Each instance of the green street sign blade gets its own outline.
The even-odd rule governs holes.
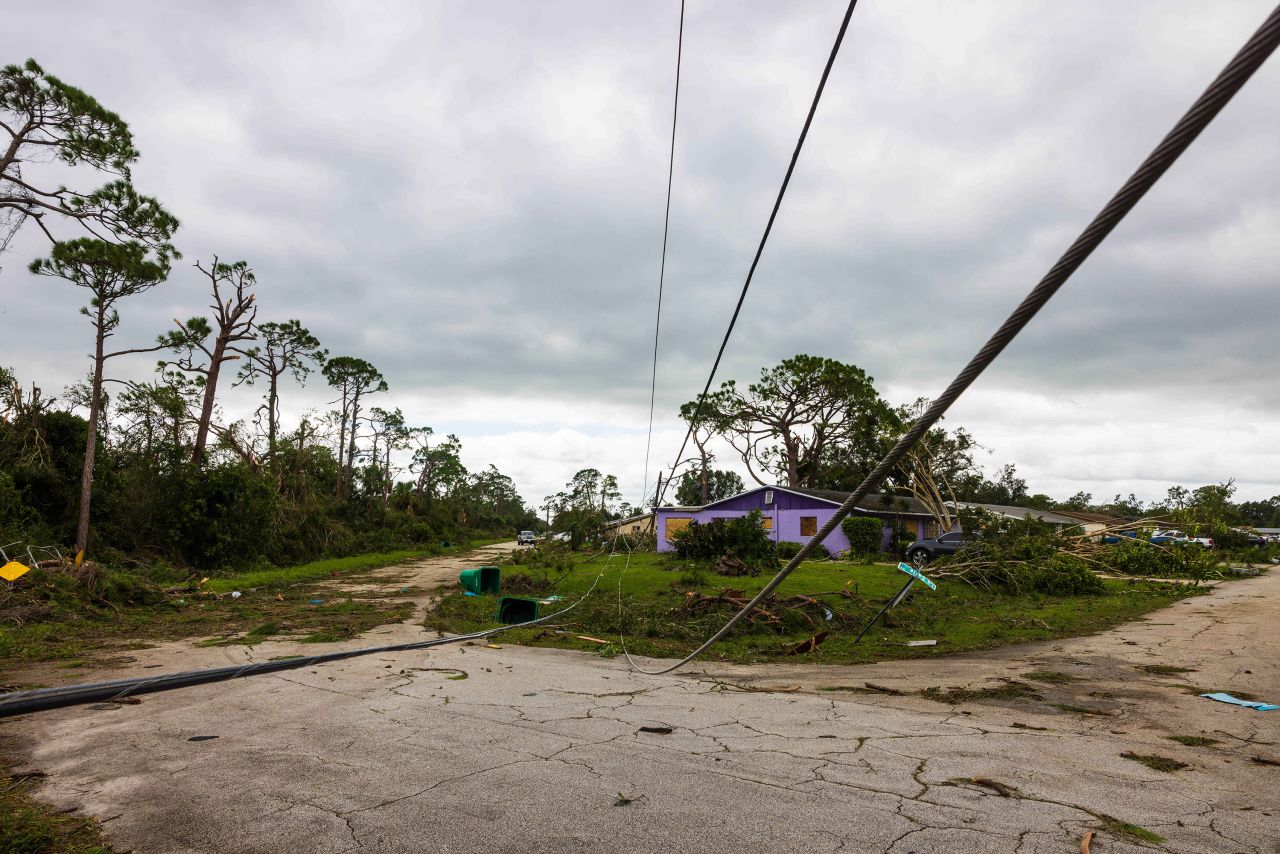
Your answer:
[[[905,563],[901,562],[896,567],[901,571],[918,580],[927,585],[931,590],[937,590],[936,584],[918,570]]]

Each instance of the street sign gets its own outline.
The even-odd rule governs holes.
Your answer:
[[[10,582],[16,581],[20,577],[29,571],[29,567],[16,561],[11,561],[0,568],[0,577]]]
[[[907,564],[900,562],[897,567],[901,571],[926,584],[931,590],[937,590],[936,584],[919,571]]]
[[[914,583],[918,580],[925,584],[932,590],[937,590],[936,584],[929,579],[920,572],[907,564],[900,562],[896,568],[909,575],[909,579],[904,585],[884,606],[861,631],[853,643],[858,643],[871,627],[889,610],[897,606],[905,599]]]

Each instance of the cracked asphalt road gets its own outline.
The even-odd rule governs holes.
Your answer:
[[[1251,691],[1266,700],[1280,698],[1280,626],[1275,618],[1280,574],[1233,583],[1093,638],[1012,647],[981,654],[854,667],[710,665],[672,676],[650,677],[630,672],[623,661],[555,650],[474,645],[362,658],[332,665],[142,697],[142,704],[107,710],[69,709],[3,722],[0,731],[26,767],[49,774],[39,798],[100,818],[114,847],[141,852],[677,851],[1078,852],[1083,832],[1096,829],[1093,852],[1280,852],[1280,768],[1252,758],[1280,760],[1280,712],[1259,713],[1197,698],[1187,684]],[[1048,669],[1074,681],[1034,685],[1039,698],[947,705],[920,697],[825,690],[873,683],[906,693],[930,686],[979,688]],[[291,653],[289,643],[193,650],[188,642],[139,651],[139,664],[211,665]],[[1190,766],[1167,774],[1121,756],[1125,752],[1166,755]],[[354,645],[420,637],[421,628],[400,624],[380,628]],[[1159,846],[1118,832],[1105,816],[1164,836]],[[1193,748],[1170,740],[1169,735],[1198,735],[1218,742]],[[1147,673],[1152,663],[1193,669],[1176,675]]]

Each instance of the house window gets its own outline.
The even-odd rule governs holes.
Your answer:
[[[768,506],[773,504],[774,492],[771,488],[764,491],[764,504]]]
[[[773,530],[773,521],[772,517],[764,516],[761,520],[761,524],[763,529],[769,531]]]
[[[800,519],[800,536],[814,536],[817,532],[817,517],[811,516],[802,516]]]
[[[687,529],[691,521],[691,517],[681,517],[679,518],[668,518],[665,522],[665,536],[667,541],[671,542],[675,534],[680,531]]]

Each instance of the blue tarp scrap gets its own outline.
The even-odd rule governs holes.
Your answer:
[[[1216,692],[1198,695],[1204,698],[1235,705],[1260,711],[1270,711],[1280,709],[1280,705],[1244,700],[1225,692]]]

